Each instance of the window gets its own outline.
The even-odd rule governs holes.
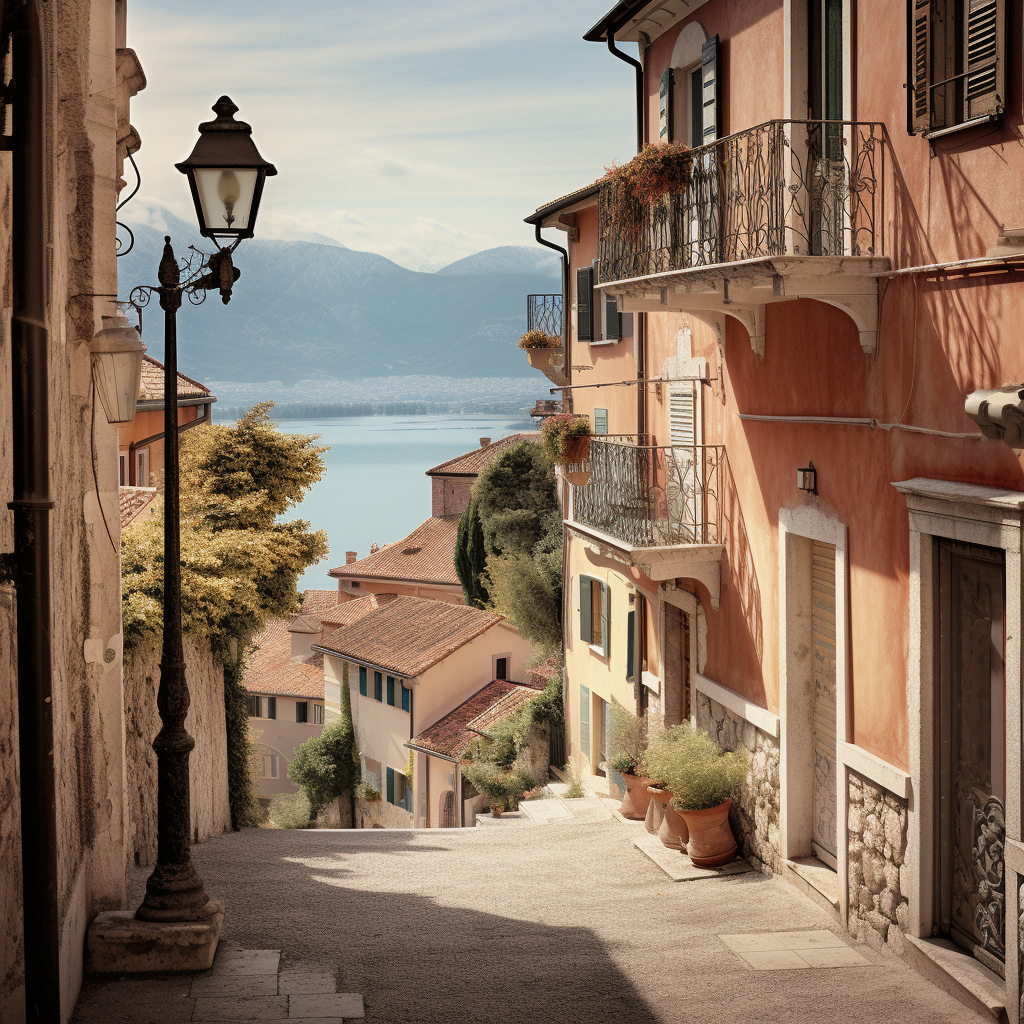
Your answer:
[[[610,595],[607,585],[596,579],[586,576],[580,576],[580,639],[590,645],[602,648],[603,654],[608,657],[610,647]]]
[[[354,589],[359,588],[360,588],[361,585],[359,581],[351,581],[350,583],[350,587]]]
[[[365,756],[363,772],[366,783],[379,792],[381,788],[381,779],[382,767],[380,762]]]
[[[361,696],[368,696],[367,681],[367,669],[363,666],[359,666],[359,692]]]
[[[386,769],[386,797],[388,803],[395,804],[396,782],[396,773],[394,769],[389,766]]]
[[[508,659],[505,657],[500,657],[496,659],[495,668],[495,679],[507,680],[508,676],[507,673]]]
[[[319,704],[313,704],[313,725],[324,725],[324,706]]]
[[[128,471],[128,452],[124,451],[119,452],[119,486],[126,486],[129,484]]]
[[[270,697],[251,695],[248,699],[248,711],[250,717],[268,719],[276,719],[276,697]]]
[[[396,703],[396,678],[389,675],[387,678],[387,705],[394,707]]]
[[[150,484],[150,449],[147,447],[136,451],[135,456],[136,477],[135,484],[140,487],[148,487]]]
[[[631,337],[633,333],[632,314],[619,314],[617,299],[595,292],[596,261],[591,267],[577,267],[576,307],[577,313],[577,340],[593,344],[617,342],[621,337]]]
[[[403,681],[401,685],[401,707],[404,712],[411,712],[411,690],[405,686]]]
[[[275,779],[279,778],[279,757],[276,755],[262,755],[262,777],[268,779]]]
[[[374,699],[379,702],[383,702],[383,678],[382,673],[375,671],[374,674]]]
[[[296,701],[295,710],[296,708],[296,723],[308,723],[308,702],[304,701]]]
[[[608,413],[607,409],[594,409],[594,433],[597,435],[604,435],[608,434]]]
[[[1005,0],[908,0],[908,81],[913,85],[908,90],[908,131],[912,134],[937,135],[993,120],[1000,116],[1005,108],[1006,92]]]

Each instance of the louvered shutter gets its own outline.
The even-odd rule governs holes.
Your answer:
[[[908,93],[908,119],[911,133],[926,133],[931,127],[931,29],[932,5],[931,0],[907,0],[910,7],[910,37],[908,41],[908,79],[910,86]]]
[[[605,409],[595,409],[594,414],[594,435],[607,435],[608,431],[608,411]]]
[[[386,773],[386,791],[387,801],[393,805],[395,802],[395,772],[393,768],[387,766]]]
[[[635,622],[636,615],[635,611],[628,611],[627,620],[627,670],[626,677],[628,681],[633,681],[635,678]]]
[[[605,340],[618,340],[619,336],[619,322],[617,300],[613,298],[605,298]]]
[[[673,72],[672,68],[667,68],[662,76],[660,86],[660,108],[659,131],[659,142],[669,142],[673,140]]]
[[[620,338],[629,338],[633,336],[633,313],[620,313],[618,321]]]
[[[1005,0],[967,0],[965,43],[964,116],[965,120],[1003,112],[1005,96]]]
[[[591,577],[581,575],[579,579],[580,593],[580,639],[588,645],[592,641]]]
[[[271,719],[276,720],[276,697],[270,697],[268,700],[268,718]]]
[[[590,691],[588,687],[580,685],[580,745],[583,753],[589,760],[591,752],[590,719]]]
[[[601,584],[601,628],[603,655],[608,658],[610,650],[610,592],[609,587],[605,584]]]
[[[671,443],[675,446],[681,446],[692,447],[696,442],[696,406],[694,389],[690,387],[674,387],[670,393],[670,431]]]
[[[362,666],[359,669],[359,692],[361,696],[367,696],[368,693],[367,688],[367,669]]]
[[[701,75],[702,87],[702,144],[707,144],[716,140],[719,136],[718,42],[718,34],[705,41],[702,47],[702,71]]]
[[[396,681],[394,677],[388,675],[387,680],[387,705],[394,707],[396,699],[395,688]]]
[[[588,342],[593,341],[593,269],[589,267],[582,267],[577,269],[577,340]]]

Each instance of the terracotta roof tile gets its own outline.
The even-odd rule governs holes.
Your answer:
[[[427,476],[476,476],[493,459],[525,440],[539,440],[539,433],[517,433],[455,458],[426,471]]]
[[[123,530],[139,517],[155,498],[157,493],[157,488],[121,486],[119,490],[119,515],[121,531]]]
[[[309,589],[303,592],[303,603],[300,611],[301,615],[319,616],[321,612],[334,607],[338,604],[339,598],[337,590],[321,590]]]
[[[291,636],[288,631],[289,621],[281,619],[272,619],[254,639],[254,650],[247,661],[242,682],[248,692],[271,695],[280,695],[323,700],[325,695],[323,655],[314,651],[307,660],[293,660],[291,656]]]
[[[497,723],[518,711],[531,700],[537,697],[542,690],[525,684],[520,684],[517,688],[507,693],[471,720],[466,723],[466,728],[472,733],[487,733]]]
[[[517,709],[538,695],[536,690],[507,680],[494,680],[452,711],[410,741],[414,745],[453,758],[460,758],[464,750],[478,734],[469,728],[469,724],[500,706],[509,708],[499,718]]]
[[[368,663],[407,678],[419,675],[503,620],[502,616],[461,605],[421,598],[399,596],[350,625],[344,626],[324,638],[320,646],[339,656]]]
[[[324,632],[328,634],[340,627],[353,624],[371,612],[395,599],[398,595],[392,594],[372,594],[362,598],[342,602],[323,612],[320,617]]]
[[[164,398],[164,365],[147,355],[143,355],[143,360],[139,401],[162,402]],[[178,400],[211,397],[209,388],[179,372],[178,377]]]
[[[459,517],[431,517],[404,539],[384,547],[363,559],[329,570],[329,575],[336,578],[377,579],[419,583],[434,583],[458,586],[459,580],[455,570],[454,556]]]

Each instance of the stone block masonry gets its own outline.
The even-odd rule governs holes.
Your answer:
[[[778,741],[704,694],[697,692],[695,707],[698,727],[705,730],[725,750],[744,749],[751,759],[746,782],[734,800],[730,816],[730,823],[746,857],[755,868],[767,874],[782,872],[780,830],[780,750]]]
[[[883,790],[850,771],[848,792],[849,894],[849,929],[876,948],[887,943],[898,953],[902,951],[904,934],[909,926],[909,901],[906,895],[907,801]]]

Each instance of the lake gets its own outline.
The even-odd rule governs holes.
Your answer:
[[[346,550],[356,550],[360,558],[368,556],[371,543],[387,544],[402,539],[431,515],[431,482],[425,471],[479,446],[480,436],[497,440],[510,434],[532,429],[531,424],[502,417],[479,415],[425,415],[421,416],[372,416],[279,421],[279,429],[288,434],[320,434],[320,444],[330,446],[323,456],[327,471],[298,507],[287,514],[286,519],[302,518],[311,522],[313,528],[326,531],[331,549],[327,559],[307,570],[299,580],[299,589],[334,589],[337,582],[327,575],[328,569],[344,564]]]

